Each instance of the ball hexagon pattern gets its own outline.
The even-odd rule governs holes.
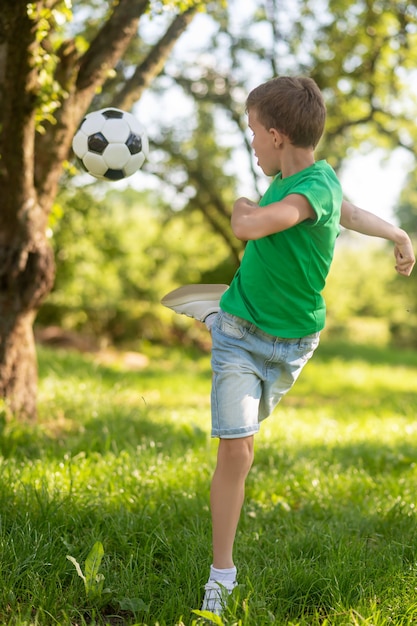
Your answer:
[[[103,180],[117,181],[130,176],[141,168],[148,155],[149,147],[146,131],[140,122],[131,114],[116,108],[106,108],[87,114],[83,119],[73,139],[72,146],[74,153],[84,170],[96,178]]]

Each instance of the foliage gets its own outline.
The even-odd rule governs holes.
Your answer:
[[[210,357],[194,352],[164,350],[150,345],[146,351],[147,365],[140,371],[131,371],[121,358],[104,361],[105,354],[88,355],[40,349],[40,384],[39,421],[36,426],[15,422],[2,422],[0,430],[0,561],[0,622],[6,626],[69,624],[141,624],[167,626],[203,623],[191,610],[199,608],[210,561],[209,481],[215,463],[216,443],[209,438]],[[415,462],[417,353],[331,342],[324,337],[318,352],[275,415],[264,423],[257,439],[255,464],[249,476],[236,549],[240,583],[222,620],[225,625],[264,626],[270,624],[308,626],[358,624],[411,624],[417,615],[414,593],[417,557],[415,494],[417,487],[417,472]],[[94,543],[101,542],[105,552],[99,568],[107,584],[100,598],[86,598],[82,582],[65,556],[75,554],[77,562],[85,562]]]
[[[230,227],[230,220],[233,203],[238,194],[236,177],[228,172],[227,164],[234,158],[232,150],[218,133],[215,121],[216,114],[215,107],[210,103],[198,102],[196,109],[196,120],[194,125],[189,122],[177,123],[181,130],[161,125],[158,131],[159,137],[163,137],[162,143],[157,140],[154,146],[163,147],[163,151],[158,161],[151,164],[152,173],[160,178],[165,189],[169,188],[168,197],[172,199],[175,208],[182,211],[186,218],[197,211],[204,216],[207,229],[216,234],[227,246],[236,269],[239,264],[243,245],[234,237]]]
[[[410,54],[417,41],[417,12],[415,7],[397,0],[393,2],[382,0],[376,2],[356,1],[348,4],[335,0],[329,0],[329,16],[325,16],[314,40],[314,57],[317,61],[312,69],[312,73],[328,97],[329,121],[324,146],[326,152],[341,160],[348,149],[377,145],[390,149],[402,146],[412,154],[416,139],[416,129],[413,121],[417,104],[417,94],[412,90],[414,67]]]
[[[59,51],[65,38],[66,26],[72,19],[71,0],[64,0],[49,6],[43,3],[35,2],[27,4],[27,13],[29,18],[33,23],[33,27],[36,33],[36,44],[32,51],[32,63],[37,72],[38,80],[36,127],[38,132],[44,132],[43,122],[55,123],[54,113],[59,106],[60,100],[68,95],[65,91],[64,86],[60,84],[56,78],[56,72],[59,61]]]
[[[347,155],[351,156],[357,148],[367,152],[378,145],[388,150],[402,146],[413,155],[416,138],[415,117],[417,105],[417,95],[412,88],[415,80],[413,53],[417,36],[417,12],[413,5],[398,1],[369,3],[364,0],[344,2],[333,0],[322,3],[322,10],[317,11],[317,0],[305,2],[269,2],[248,4],[245,11],[238,11],[237,0],[230,0],[228,10],[215,16],[215,24],[209,23],[211,35],[207,44],[195,45],[191,59],[182,58],[179,51],[174,55],[164,74],[155,84],[180,86],[192,101],[212,102],[224,129],[222,111],[229,117],[229,128],[241,132],[246,128],[244,104],[247,91],[261,81],[280,74],[309,74],[315,78],[324,93],[328,109],[327,132],[319,147],[319,154],[328,159],[338,170]],[[250,155],[249,142],[246,137],[246,147]],[[253,172],[256,180],[260,174]],[[200,63],[195,63],[196,54]]]
[[[344,232],[336,247],[334,260],[329,274],[325,292],[325,296],[330,318],[342,325],[352,316],[389,318],[398,307],[405,306],[406,299],[403,292],[408,279],[397,278],[394,268],[395,263],[392,244],[386,244],[376,240],[369,242],[365,245],[361,236]]]
[[[415,274],[410,279],[396,275],[394,267],[393,245],[374,240],[366,246],[359,235],[344,231],[336,247],[335,255],[324,292],[328,310],[326,329],[334,336],[357,340],[362,335],[382,345],[390,342],[399,347],[416,347],[417,314],[414,307],[415,297]]]
[[[51,221],[52,239],[57,261],[57,275],[54,289],[38,316],[39,325],[56,324],[68,329],[82,330],[97,337],[108,338],[111,342],[167,339],[169,334],[161,320],[167,320],[168,311],[160,306],[159,301],[166,291],[183,283],[200,282],[202,276],[219,264],[228,262],[228,249],[219,239],[207,232],[200,212],[178,213],[171,209],[168,213],[157,193],[141,192],[131,189],[120,191],[103,189],[102,197],[98,196],[97,185],[73,190],[63,191],[57,200]]]
[[[417,239],[417,169],[409,174],[406,181],[400,196],[398,204],[396,208],[396,214],[404,228],[408,231],[410,235]]]
[[[396,214],[401,224],[409,233],[412,238],[413,242],[417,242],[417,168],[408,175],[404,187],[401,192],[398,204],[396,208]],[[403,345],[415,345],[416,338],[417,318],[417,272],[414,271],[405,287],[408,299],[408,305],[403,315],[398,317],[395,324],[394,329]]]

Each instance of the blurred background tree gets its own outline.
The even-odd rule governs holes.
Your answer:
[[[417,8],[403,2],[323,1],[294,2],[271,0],[242,3],[230,0],[227,7],[209,15],[198,15],[159,76],[155,78],[136,109],[149,131],[152,151],[143,173],[130,183],[138,192],[120,191],[118,214],[108,210],[110,197],[115,205],[114,193],[106,193],[98,182],[77,193],[90,193],[95,198],[97,217],[111,225],[112,219],[118,220],[115,230],[120,246],[116,256],[109,257],[113,276],[119,264],[135,262],[142,272],[131,268],[118,276],[118,297],[108,286],[104,307],[93,296],[92,275],[81,277],[78,265],[78,289],[85,289],[81,308],[73,298],[65,273],[71,257],[62,263],[64,228],[72,228],[69,216],[63,219],[54,237],[59,264],[55,291],[42,311],[38,322],[54,322],[70,325],[70,309],[77,309],[77,328],[106,334],[109,341],[145,339],[162,340],[185,335],[177,329],[196,328],[179,317],[167,316],[157,302],[165,291],[186,282],[228,282],[238,265],[243,245],[234,239],[228,226],[233,199],[242,193],[256,199],[268,183],[252,159],[244,102],[250,88],[276,74],[299,73],[312,75],[323,90],[328,108],[327,128],[316,157],[328,159],[342,177],[346,163],[358,154],[367,154],[378,148],[384,156],[398,150],[407,154],[410,171],[409,190],[397,207],[397,219],[411,234],[415,233],[415,157],[417,94],[414,51],[417,40]],[[381,320],[382,336],[412,343],[415,302],[415,279],[395,278],[390,248],[372,245],[364,251],[367,241],[343,232],[326,292],[329,308],[329,331],[357,332],[358,325],[348,319]],[[132,76],[137,43],[131,45],[91,107],[121,103],[124,92],[123,81]],[[167,20],[161,16],[142,25],[141,45],[151,45]],[[135,260],[123,253],[123,215],[130,234],[136,230],[139,244]],[[88,210],[81,212],[91,244],[91,272],[98,270],[97,284],[101,284],[101,264],[96,261],[96,246],[87,225],[90,218]],[[152,220],[157,233],[152,244],[142,226]],[[64,216],[69,194],[59,197]],[[70,214],[77,206],[77,194],[73,193]],[[149,256],[144,268],[140,251]],[[152,195],[143,195],[142,190],[152,188]],[[197,242],[193,254],[189,239]],[[148,262],[158,256],[159,266]],[[87,31],[92,25],[84,20],[83,24]],[[103,309],[118,326],[109,322]],[[378,206],[365,207],[378,213]]]
[[[195,212],[184,219],[182,215],[173,213],[167,217],[167,209],[152,192],[139,192],[129,188],[122,191],[108,190],[98,202],[93,196],[91,186],[62,191],[54,208],[51,221],[55,220],[53,242],[57,263],[55,287],[39,313],[39,326],[58,326],[65,330],[74,330],[84,333],[98,345],[115,344],[128,344],[139,349],[144,341],[165,341],[184,340],[189,325],[180,323],[171,332],[167,331],[170,314],[159,305],[160,296],[171,286],[186,282],[198,282],[206,272],[211,272],[213,260],[228,256],[228,248],[222,239],[209,231],[201,213]]]

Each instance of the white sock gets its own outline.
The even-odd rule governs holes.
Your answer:
[[[210,313],[205,319],[204,322],[209,331],[211,331],[211,329],[214,323],[217,314],[215,311],[214,313]]]
[[[229,568],[223,569],[218,569],[211,565],[210,571],[209,580],[217,582],[221,584],[226,583],[234,583],[236,580],[236,576],[237,572],[236,567]]]

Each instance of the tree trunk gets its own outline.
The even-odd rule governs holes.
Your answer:
[[[9,318],[0,317],[0,366],[1,370],[0,383],[0,396],[4,398],[6,413],[16,414],[20,417],[32,420],[36,419],[37,385],[37,359],[32,325],[35,317],[33,312],[29,311],[24,313],[9,316]]]
[[[37,373],[37,362],[33,329],[33,323],[42,300],[52,287],[54,278],[54,263],[52,250],[45,239],[22,246],[4,245],[0,248],[0,262],[2,266],[0,273],[0,395],[3,399],[7,413],[12,413],[20,418],[35,420],[37,415],[36,407],[38,378]]]
[[[37,364],[32,326],[38,308],[52,287],[54,275],[54,258],[46,236],[48,210],[41,206],[34,182],[34,161],[35,114],[39,85],[36,64],[32,61],[37,49],[35,22],[28,17],[27,2],[7,0],[2,7],[0,18],[1,77],[0,144],[0,188],[1,192],[0,229],[0,393],[7,411],[13,412],[15,416],[36,419]]]

